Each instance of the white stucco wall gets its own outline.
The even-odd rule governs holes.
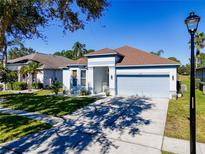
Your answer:
[[[39,71],[36,75],[36,79],[38,83],[43,83],[44,79],[44,71]]]
[[[70,70],[69,69],[65,69],[64,71],[63,69],[63,89],[67,91],[68,90],[69,92],[70,88]]]
[[[116,96],[116,70],[115,66],[111,66],[110,68],[109,66],[109,86],[110,94],[114,96],[115,94]]]
[[[130,68],[122,69],[116,69],[116,74],[119,75],[126,75],[130,74],[135,75],[161,75],[168,74],[170,79],[170,98],[171,96],[171,95],[176,94],[176,89],[177,73],[177,68],[165,68],[167,67],[163,68],[164,67],[156,68],[153,67],[149,68],[134,68],[128,69]]]
[[[94,84],[94,74],[93,69],[95,68],[91,67],[88,67],[87,73],[86,76],[87,74],[86,79],[86,85],[88,90],[93,94],[94,92],[94,88],[93,90]]]
[[[85,67],[80,68],[82,67],[72,67],[70,68],[64,69],[63,72],[63,89],[66,90],[74,90],[78,93],[79,93],[82,87],[81,84],[81,70],[86,70],[86,84],[86,88],[88,88],[88,74],[87,76],[88,72],[87,69],[83,68]],[[72,81],[71,83],[72,77],[72,71],[75,70],[77,71],[77,87],[72,87]]]
[[[93,57],[89,58],[88,56],[88,67],[98,67],[111,66],[115,66],[115,56],[111,56],[113,57],[95,57],[95,58]]]
[[[53,80],[58,79],[56,80],[62,82],[63,80],[62,74],[62,70],[56,70],[50,69],[52,70],[48,69],[46,70],[42,70],[45,71],[43,73],[44,77],[43,75],[43,81],[44,87],[50,86],[51,84],[51,80]]]

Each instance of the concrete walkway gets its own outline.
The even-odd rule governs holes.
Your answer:
[[[36,113],[34,112],[28,112],[20,110],[15,110],[8,108],[1,108],[0,106],[0,112],[2,113],[15,114],[21,116],[22,116],[32,119],[40,121],[46,123],[48,123],[55,126],[59,124],[63,123],[64,120],[61,118],[56,117],[48,115]]]
[[[117,97],[113,98],[106,98],[77,111],[71,115],[65,116],[62,118],[64,122],[57,122],[56,126],[50,129],[15,140],[1,145],[1,146],[11,150],[12,152],[25,153],[88,153],[90,154],[95,153],[119,153],[134,154],[132,153],[160,154],[163,141],[163,135],[165,126],[168,104],[168,100],[162,99],[152,99],[132,97],[127,98]],[[23,113],[20,115],[25,115],[29,113]],[[3,147],[0,151],[5,149]]]
[[[177,139],[168,137],[164,137],[163,145],[162,150],[174,153],[181,154],[189,154],[190,152],[190,142],[187,140]],[[205,144],[199,143],[197,143],[196,146],[196,153],[199,154],[205,154]]]

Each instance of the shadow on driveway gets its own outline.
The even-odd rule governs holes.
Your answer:
[[[62,119],[65,121],[61,124],[48,130],[43,131],[32,135],[27,136],[5,144],[5,147],[21,153],[31,152],[36,153],[80,153],[85,150],[86,151],[90,144],[95,143],[100,144],[100,152],[103,153],[109,152],[110,148],[118,148],[118,146],[113,143],[105,132],[105,130],[117,131],[122,134],[128,132],[128,135],[134,136],[140,133],[140,130],[136,127],[139,125],[150,125],[150,119],[143,119],[140,115],[143,111],[151,109],[153,106],[153,104],[149,103],[148,98],[144,98],[130,97],[128,98],[116,97],[110,99],[106,101],[100,101],[92,104],[84,108],[77,111],[70,116],[66,116]]]

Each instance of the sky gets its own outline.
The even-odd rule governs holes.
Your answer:
[[[57,22],[53,22],[43,29],[40,29],[46,37],[46,40],[39,39],[25,40],[24,44],[27,47],[31,47],[39,52],[52,54],[56,51],[71,49],[73,45],[76,41],[86,44],[86,48],[96,50],[104,48],[112,48],[114,49],[126,45],[128,45],[148,52],[153,51],[164,50],[164,54],[162,56],[167,58],[173,56],[180,60],[183,64],[187,63],[190,56],[190,51],[187,42],[189,41],[190,37],[185,24],[184,23],[185,18],[193,11],[202,18],[198,28],[198,32],[205,32],[205,0],[178,0],[180,1],[172,0],[109,0],[110,4],[107,9],[103,12],[103,16],[99,19],[93,22],[92,21],[86,24],[84,30],[80,30],[73,32],[69,32],[63,33],[63,29]]]

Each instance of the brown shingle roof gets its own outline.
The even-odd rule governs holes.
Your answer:
[[[43,65],[42,68],[47,69],[58,69],[64,67],[65,67],[74,60],[69,59],[65,57],[53,55],[44,54],[40,53],[35,53],[33,54],[32,54],[18,58],[11,60],[8,61],[8,63],[16,63],[30,61],[34,61],[38,62]]]
[[[87,57],[82,57],[82,58],[75,60],[74,60],[68,64],[71,65],[87,65]]]
[[[115,49],[116,52],[123,56],[122,61],[119,63],[117,63],[118,66],[129,65],[143,65],[160,64],[178,64],[177,62],[170,60],[169,59],[160,57],[135,48],[127,46],[125,46]]]
[[[103,48],[103,49],[96,51],[90,53],[85,56],[88,56],[101,55],[113,54],[117,54],[117,52],[112,49],[108,48]]]

